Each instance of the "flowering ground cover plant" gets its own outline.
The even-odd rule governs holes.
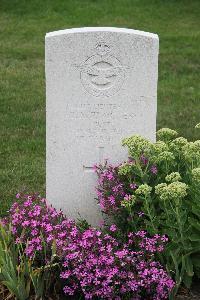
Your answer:
[[[128,148],[129,156],[128,160],[116,166],[110,165],[106,161],[105,165],[97,165],[94,167],[98,177],[97,195],[99,204],[104,214],[112,218],[117,226],[124,232],[144,230],[154,235],[159,234],[167,234],[169,242],[163,254],[158,256],[159,260],[166,265],[168,272],[176,279],[176,287],[173,292],[175,295],[182,281],[188,288],[191,285],[193,276],[200,276],[200,161],[200,140],[189,142],[184,137],[179,137],[177,132],[167,128],[163,128],[157,132],[157,142],[153,143],[142,137],[137,135],[123,139],[123,146]],[[200,123],[195,128],[200,129]]]
[[[154,300],[167,299],[170,292],[174,286],[174,282],[156,259],[156,253],[161,253],[167,240],[165,235],[156,235],[150,236],[146,231],[130,232],[121,239],[121,233],[115,224],[101,230],[91,227],[84,223],[77,224],[72,220],[67,219],[61,211],[57,211],[47,204],[46,200],[36,195],[23,195],[17,194],[18,200],[12,206],[7,217],[1,220],[0,233],[0,284],[5,288],[2,294],[5,299],[15,298],[20,300],[31,299],[129,299],[137,300],[142,299]]]
[[[177,137],[177,132],[169,129],[158,130],[158,141],[154,144],[139,136],[135,136],[124,139],[123,144],[129,151],[129,159],[117,166],[107,164],[94,166],[98,177],[97,196],[102,211],[109,217],[106,225],[100,229],[93,228],[84,221],[77,223],[73,220],[68,219],[61,211],[57,211],[49,205],[46,200],[37,195],[17,194],[17,200],[11,207],[8,215],[0,221],[0,299],[17,299],[21,300],[32,299],[77,299],[156,300],[173,299],[182,281],[188,288],[192,281],[193,276],[200,276],[200,206],[199,202],[200,190],[200,141],[189,142],[182,137]]]

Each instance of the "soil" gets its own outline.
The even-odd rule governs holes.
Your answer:
[[[176,299],[179,300],[200,300],[200,280],[198,280],[194,282],[192,286],[191,291],[185,290],[187,289],[182,289],[182,290],[179,295],[177,295]]]

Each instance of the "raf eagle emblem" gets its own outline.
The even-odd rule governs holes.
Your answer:
[[[99,68],[96,66],[95,65],[90,67],[86,66],[82,66],[81,69],[82,72],[85,73],[90,76],[90,79],[92,83],[98,86],[105,85],[112,83],[114,77],[118,76],[123,70],[123,68],[119,66],[120,67],[114,67],[107,64],[111,67],[107,68]]]
[[[112,55],[111,47],[104,43],[99,43],[95,48],[96,54],[91,56],[81,65],[79,65],[80,77],[82,84],[86,91],[94,96],[99,97],[109,97],[119,91],[124,81],[126,71],[124,65],[123,67],[119,59]]]

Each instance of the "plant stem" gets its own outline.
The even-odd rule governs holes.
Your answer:
[[[177,205],[175,210],[176,216],[177,221],[180,235],[181,238],[181,242],[183,246],[183,250],[185,250],[185,244],[182,230],[182,226],[180,218],[179,210],[179,206]]]
[[[155,235],[157,232],[157,231],[154,225],[153,218],[151,215],[150,211],[149,202],[147,198],[149,197],[145,197],[145,204],[148,216],[150,220],[154,233]]]

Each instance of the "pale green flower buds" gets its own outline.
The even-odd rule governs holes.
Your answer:
[[[166,176],[165,179],[167,182],[176,182],[181,180],[181,176],[179,172],[172,172],[172,173]]]
[[[156,159],[156,162],[159,163],[165,161],[165,162],[172,163],[175,159],[175,157],[172,152],[166,151],[164,151],[160,153]]]
[[[142,184],[142,186],[141,184],[135,192],[136,195],[141,195],[146,197],[149,196],[152,190],[152,186],[151,188],[150,186],[146,184]]]
[[[200,123],[199,123],[197,124],[196,124],[195,128],[200,129]]]
[[[155,188],[157,194],[159,195],[161,200],[170,200],[177,201],[183,198],[187,195],[187,190],[188,186],[184,183],[180,182],[173,182],[168,185],[164,184],[157,185]]]
[[[200,168],[196,168],[192,170],[192,176],[194,180],[195,181],[199,183],[200,183]]]
[[[194,142],[188,142],[183,148],[183,153],[184,157],[188,162],[192,162],[197,160],[200,159],[200,143],[198,140]]]
[[[156,153],[157,154],[161,153],[165,151],[166,151],[170,150],[168,148],[168,146],[165,142],[161,141],[157,141],[154,145],[154,149]]]
[[[147,155],[151,153],[153,147],[153,143],[152,143],[148,140],[144,138],[139,135],[134,135],[134,136],[127,138],[126,138],[122,140],[122,144],[123,146],[127,146],[129,150],[130,155],[131,155],[134,157],[146,153],[144,154],[148,154]]]
[[[121,175],[126,175],[130,173],[132,169],[132,165],[129,163],[125,163],[121,165],[118,170],[118,174]]]
[[[188,142],[186,138],[180,137],[177,138],[172,141],[171,142],[169,146],[170,150],[174,152],[174,151],[177,152],[181,151],[182,149],[187,143]]]
[[[194,144],[197,148],[197,151],[200,151],[200,140],[196,140],[194,143]]]
[[[155,187],[155,192],[158,196],[159,195],[162,193],[163,189],[167,187],[167,184],[165,183],[161,183],[156,186]]]
[[[158,140],[160,140],[166,142],[170,141],[177,137],[178,133],[174,130],[167,128],[163,128],[157,131],[157,136]]]

